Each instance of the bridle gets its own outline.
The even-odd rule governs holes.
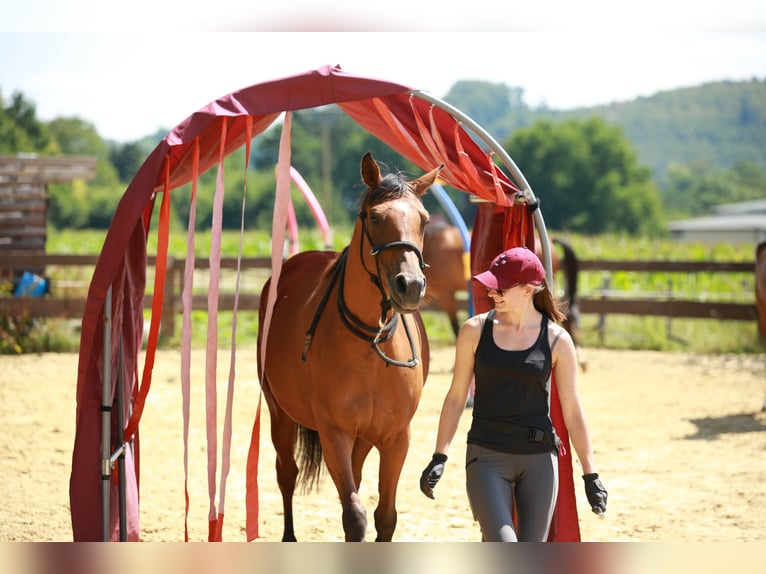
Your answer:
[[[301,360],[305,363],[308,350],[323,309],[335,284],[338,283],[337,303],[339,315],[346,328],[358,337],[370,343],[377,355],[389,365],[413,368],[420,362],[407,321],[403,320],[405,330],[413,356],[407,361],[400,361],[390,358],[379,348],[379,344],[390,340],[396,330],[400,313],[394,313],[388,318],[393,305],[383,286],[378,255],[385,251],[396,248],[411,249],[418,257],[420,268],[424,270],[429,267],[425,262],[420,248],[412,242],[404,241],[395,241],[379,245],[372,239],[367,224],[367,213],[363,208],[358,215],[361,222],[362,232],[360,236],[359,254],[361,264],[381,294],[380,308],[381,312],[377,326],[369,326],[353,314],[345,303],[344,290],[344,280],[349,247],[344,249],[334,270],[329,284],[321,300],[305,338]],[[365,239],[369,242],[371,255],[375,258],[376,269],[374,273],[369,270],[364,259],[363,252]]]

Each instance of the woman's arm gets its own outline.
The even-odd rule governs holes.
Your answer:
[[[468,319],[461,328],[457,337],[455,352],[455,361],[451,385],[444,399],[441,411],[434,453],[446,454],[457,430],[460,418],[465,409],[466,401],[473,381],[474,357],[481,330],[482,316],[475,316]]]
[[[580,400],[577,384],[577,373],[578,366],[575,346],[569,333],[557,324],[554,328],[562,331],[552,350],[553,368],[555,381],[561,405],[563,418],[573,446],[579,458],[584,474],[596,473],[597,469],[585,413]]]

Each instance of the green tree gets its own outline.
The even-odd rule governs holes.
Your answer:
[[[116,170],[118,177],[121,182],[127,183],[131,181],[142,164],[148,154],[144,150],[142,145],[138,142],[133,142],[120,145],[115,145],[109,152],[109,159]]]
[[[594,117],[582,120],[574,119],[556,123],[550,120],[540,120],[528,128],[518,130],[504,145],[524,174],[536,195],[541,198],[541,207],[546,223],[550,228],[592,234],[611,232],[625,232],[631,234],[659,234],[664,228],[659,191],[653,183],[648,169],[639,165],[635,153],[619,127],[611,126],[598,118]]]
[[[51,144],[51,139],[46,124],[38,120],[36,116],[36,106],[19,92],[14,92],[7,104],[0,91],[0,153],[15,154],[24,152],[29,153],[45,153],[49,151]]]
[[[494,136],[498,141],[502,141],[517,129],[531,125],[534,113],[524,101],[524,89],[520,87],[512,87],[505,84],[471,80],[462,80],[455,83],[450,89],[444,99],[465,114]]]
[[[317,197],[332,225],[348,223],[355,216],[362,187],[360,171],[361,158],[365,152],[370,151],[376,159],[390,169],[411,173],[420,173],[410,162],[360,126],[336,106],[325,106],[321,108],[293,112],[292,120],[291,143],[292,147],[291,162],[305,180]],[[260,170],[273,172],[278,160],[279,139],[281,134],[280,126],[275,126],[271,130],[255,139],[250,163]],[[300,222],[301,214],[300,201],[296,201],[296,214]],[[310,212],[306,211],[303,216],[310,218]]]
[[[668,169],[667,186],[665,193],[665,202],[671,214],[675,217],[699,216],[709,214],[715,206],[751,200],[766,198],[766,172],[752,162],[738,162],[729,169],[721,169],[700,161],[687,164],[671,164]]]
[[[114,186],[119,187],[119,180],[117,171],[110,161],[109,146],[100,136],[93,125],[86,121],[76,117],[58,117],[48,124],[51,135],[56,142],[60,154],[79,156],[97,156],[96,173],[92,185]]]
[[[68,184],[53,184],[49,186],[50,207],[49,212],[49,222],[58,228],[108,228],[115,209],[124,189],[114,165],[110,161],[110,150],[108,145],[100,136],[93,125],[86,121],[76,117],[59,117],[49,123],[48,128],[57,148],[58,155],[87,156],[96,156],[95,177],[91,181]]]

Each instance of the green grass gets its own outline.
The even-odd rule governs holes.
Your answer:
[[[583,315],[584,346],[620,349],[648,349],[710,353],[763,353],[755,324],[751,322],[692,319],[672,319],[609,314],[601,327],[598,315]],[[679,243],[668,240],[638,238],[616,235],[589,237],[549,231],[549,235],[567,240],[581,259],[727,261],[754,261],[754,246],[726,244],[711,245]],[[704,273],[692,274],[616,272],[609,274],[609,288],[630,292],[662,292],[670,290],[679,298],[737,301],[753,301],[753,277],[752,273],[738,274]],[[71,321],[50,320],[37,323],[36,329],[23,334],[25,348],[37,350],[77,350],[79,336]],[[105,238],[105,231],[49,231],[47,249],[48,253],[98,254]],[[453,345],[454,338],[446,318],[442,313],[426,311],[424,317],[430,340],[435,345]],[[85,296],[92,269],[52,268],[50,272],[55,282],[81,286],[80,295]],[[262,231],[251,231],[243,239],[243,256],[269,255],[271,235]],[[240,312],[238,316],[237,345],[255,344],[257,332],[257,312]],[[192,319],[193,346],[202,347],[206,343],[207,313],[194,311]],[[579,287],[581,294],[603,288],[606,275],[601,272],[581,272]],[[315,230],[300,230],[300,250],[323,248],[321,234]],[[221,311],[219,315],[219,346],[230,346],[232,314]],[[173,257],[185,257],[186,243],[185,232],[172,232],[168,251]],[[239,232],[224,232],[222,250],[225,255],[236,256],[239,250]],[[198,232],[194,248],[199,257],[209,254],[210,232]],[[349,241],[349,229],[334,231],[333,248],[340,249]],[[181,317],[177,316],[175,337],[159,341],[162,346],[178,346],[180,339]],[[5,342],[0,352],[19,352],[8,340],[7,329],[4,337],[0,332],[0,340]],[[150,234],[149,253],[156,252],[156,234]],[[205,292],[206,280],[195,282],[197,292]],[[248,288],[253,289],[262,278],[255,278]],[[232,277],[226,276],[221,281],[232,284]],[[151,270],[147,281],[151,289]]]

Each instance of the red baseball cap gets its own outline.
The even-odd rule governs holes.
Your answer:
[[[545,271],[541,261],[534,252],[525,247],[518,247],[509,249],[498,255],[493,259],[488,270],[472,277],[477,281],[489,289],[506,289],[519,284],[525,284],[540,285],[545,277]]]

